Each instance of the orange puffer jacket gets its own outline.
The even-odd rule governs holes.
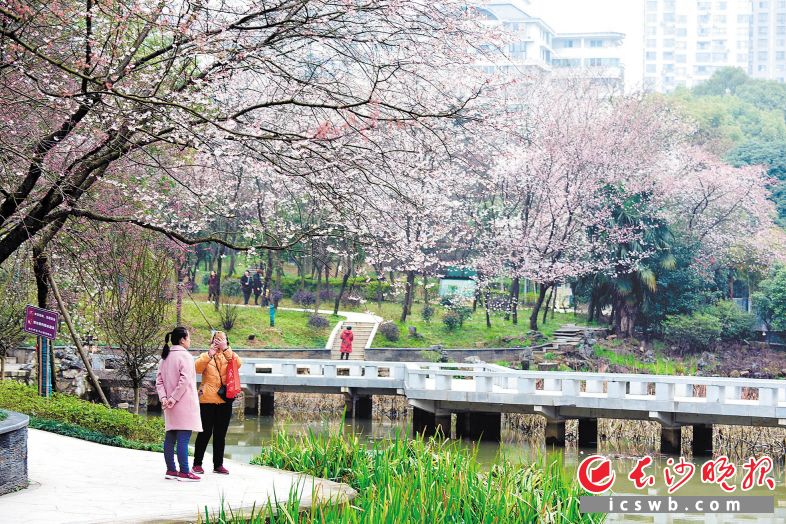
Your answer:
[[[199,389],[199,402],[207,404],[223,404],[225,401],[221,399],[217,393],[222,384],[226,384],[226,378],[229,360],[233,358],[237,358],[238,368],[243,362],[232,352],[231,348],[227,348],[224,352],[218,352],[211,358],[207,352],[201,354],[195,362],[195,366],[196,372],[202,375],[202,380]]]

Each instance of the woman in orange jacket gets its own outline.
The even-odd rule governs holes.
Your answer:
[[[227,372],[230,360],[236,358],[238,367],[242,364],[240,360],[230,349],[225,332],[218,331],[214,334],[209,351],[201,354],[195,362],[196,372],[202,375],[199,393],[200,411],[203,429],[196,437],[193,471],[197,473],[203,473],[202,462],[209,440],[213,437],[213,473],[228,474],[228,470],[223,465],[225,439],[232,413],[232,402],[223,400],[218,393],[219,389],[227,383]]]

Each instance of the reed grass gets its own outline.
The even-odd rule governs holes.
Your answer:
[[[298,496],[291,494],[285,502],[266,502],[250,514],[238,515],[224,509],[212,515],[206,510],[203,521],[207,524],[264,523],[344,523],[348,524],[416,522],[434,524],[463,523],[600,523],[606,516],[598,514],[580,514],[578,497],[585,493],[562,469],[559,461],[546,462],[543,458],[528,464],[516,464],[500,456],[490,468],[479,463],[476,448],[469,449],[437,439],[408,439],[403,435],[366,445],[357,436],[337,431],[328,433],[296,435],[279,432],[251,463],[299,472],[348,484],[358,491],[358,496],[349,504],[319,503],[310,508],[298,509]]]

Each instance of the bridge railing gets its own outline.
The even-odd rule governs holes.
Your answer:
[[[516,396],[523,395],[594,398],[612,400],[643,400],[687,404],[736,404],[765,407],[786,407],[786,381],[711,377],[540,371],[521,371],[490,364],[440,363],[413,363],[357,361],[260,359],[245,359],[240,375],[269,376],[272,384],[279,377],[298,377],[306,383],[318,378],[362,377],[366,379],[395,379],[403,381],[405,389],[427,391],[447,391],[486,393]]]

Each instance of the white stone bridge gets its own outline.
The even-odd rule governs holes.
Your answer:
[[[680,453],[681,426],[692,425],[694,430],[693,451],[697,456],[712,453],[712,424],[720,424],[773,427],[786,425],[786,381],[679,376],[539,371],[521,371],[490,364],[421,363],[315,360],[245,359],[240,373],[247,394],[246,409],[265,415],[272,415],[274,392],[301,392],[345,394],[348,416],[371,418],[371,395],[404,395],[413,409],[413,432],[432,434],[441,431],[450,437],[451,414],[457,414],[456,437],[500,439],[501,413],[537,414],[546,417],[546,442],[552,444],[565,444],[565,419],[579,419],[579,446],[586,447],[597,445],[597,418],[649,420],[661,423],[661,451],[668,453]]]

